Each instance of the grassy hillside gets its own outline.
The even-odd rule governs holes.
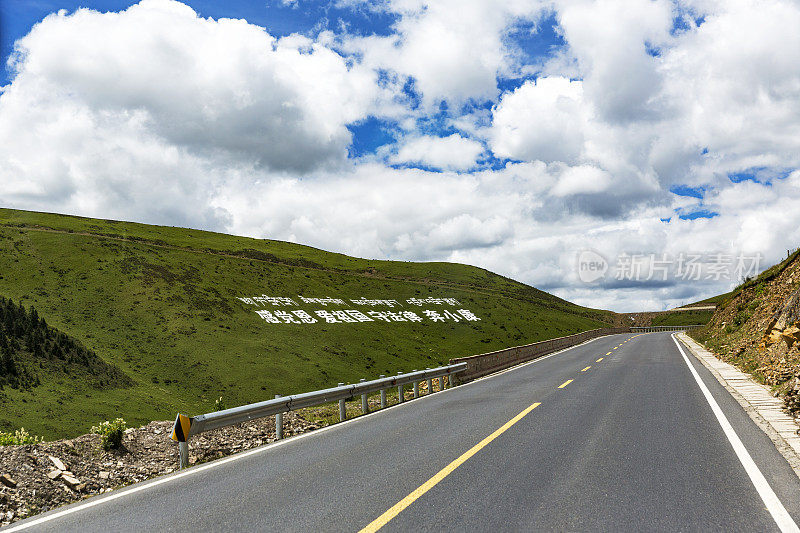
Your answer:
[[[685,305],[684,307],[702,306],[713,305],[718,305],[723,302],[728,298],[732,296],[733,292],[731,292],[722,294],[710,297],[700,301]]]
[[[0,295],[34,307],[47,323],[72,336],[133,380],[131,387],[88,387],[83,379],[46,375],[41,384],[26,391],[5,387],[0,412],[0,428],[23,426],[48,438],[78,435],[100,420],[121,416],[132,423],[172,418],[178,409],[191,414],[208,411],[220,395],[229,406],[346,382],[445,363],[450,357],[478,353],[609,325],[616,318],[612,313],[579,307],[542,291],[475,267],[446,263],[416,263],[363,260],[290,243],[246,238],[193,230],[0,209]],[[350,299],[394,299],[404,306],[393,311],[411,311],[424,318],[419,322],[391,322],[327,323],[322,319],[312,324],[267,323],[255,311],[303,310],[309,313],[347,309],[387,311],[387,307],[354,306]],[[472,311],[481,321],[432,321],[422,314],[426,310],[455,312],[458,308]],[[254,306],[239,299],[262,295],[291,298],[300,305],[282,308],[263,301]],[[435,304],[411,305],[406,299],[456,298],[460,305]],[[300,298],[342,298],[348,305],[301,303]]]

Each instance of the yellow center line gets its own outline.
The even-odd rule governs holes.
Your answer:
[[[595,361],[597,362],[601,362],[603,359],[603,357],[600,357],[600,358]]]
[[[609,352],[605,355],[607,356],[611,355],[612,352]]]
[[[565,387],[573,381],[574,380],[570,379],[565,382],[558,387],[560,389]]]
[[[360,533],[375,532],[380,529],[406,508],[432,488],[457,468],[524,417],[542,403],[536,402],[531,405],[456,459],[388,510],[362,529]]]
[[[613,348],[614,350],[618,349],[619,346]]]
[[[591,366],[588,366],[584,368],[580,371],[582,372],[586,372],[585,371],[591,368]]]

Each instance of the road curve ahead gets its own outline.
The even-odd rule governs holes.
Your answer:
[[[800,522],[800,480],[774,446],[735,401],[691,355],[684,356],[669,333],[610,335],[502,373],[347,422],[62,508],[17,524],[40,531],[356,531],[459,530],[482,531],[556,530],[587,531],[697,530],[712,531],[798,531],[794,522]]]

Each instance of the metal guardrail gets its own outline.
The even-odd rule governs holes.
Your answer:
[[[630,329],[626,327],[618,328],[601,328],[587,331],[563,337],[556,338],[482,354],[450,359],[450,364],[467,363],[468,367],[465,373],[458,377],[465,382],[488,375],[537,358],[564,348],[572,347],[594,338],[612,334],[629,333]]]
[[[702,324],[694,324],[696,325],[674,326],[658,326],[636,327],[631,327],[631,332],[662,332],[681,331],[685,331],[705,326]]]
[[[398,388],[399,403],[404,402],[404,387],[408,384],[413,384],[414,399],[419,396],[419,383],[427,380],[428,394],[433,393],[433,379],[439,379],[439,390],[444,390],[444,376],[450,376],[451,388],[454,384],[454,374],[468,369],[466,362],[386,377],[382,376],[378,379],[345,385],[341,383],[337,387],[287,396],[279,396],[270,400],[191,417],[179,413],[176,418],[171,438],[179,443],[180,459],[180,468],[186,468],[189,462],[188,445],[189,438],[203,432],[267,416],[276,415],[276,439],[282,438],[282,414],[294,410],[339,401],[340,420],[346,419],[345,400],[361,394],[363,414],[368,412],[367,394],[381,391],[381,408],[387,407],[386,391],[394,386]]]

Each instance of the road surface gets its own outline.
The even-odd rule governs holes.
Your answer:
[[[482,531],[559,530],[582,531],[766,531],[791,530],[800,519],[800,480],[771,442],[728,393],[687,350],[684,358],[669,332],[607,336],[499,374],[318,431],[101,496],[15,524],[39,531],[359,531],[455,530]],[[701,379],[720,411],[716,413],[697,379]]]

